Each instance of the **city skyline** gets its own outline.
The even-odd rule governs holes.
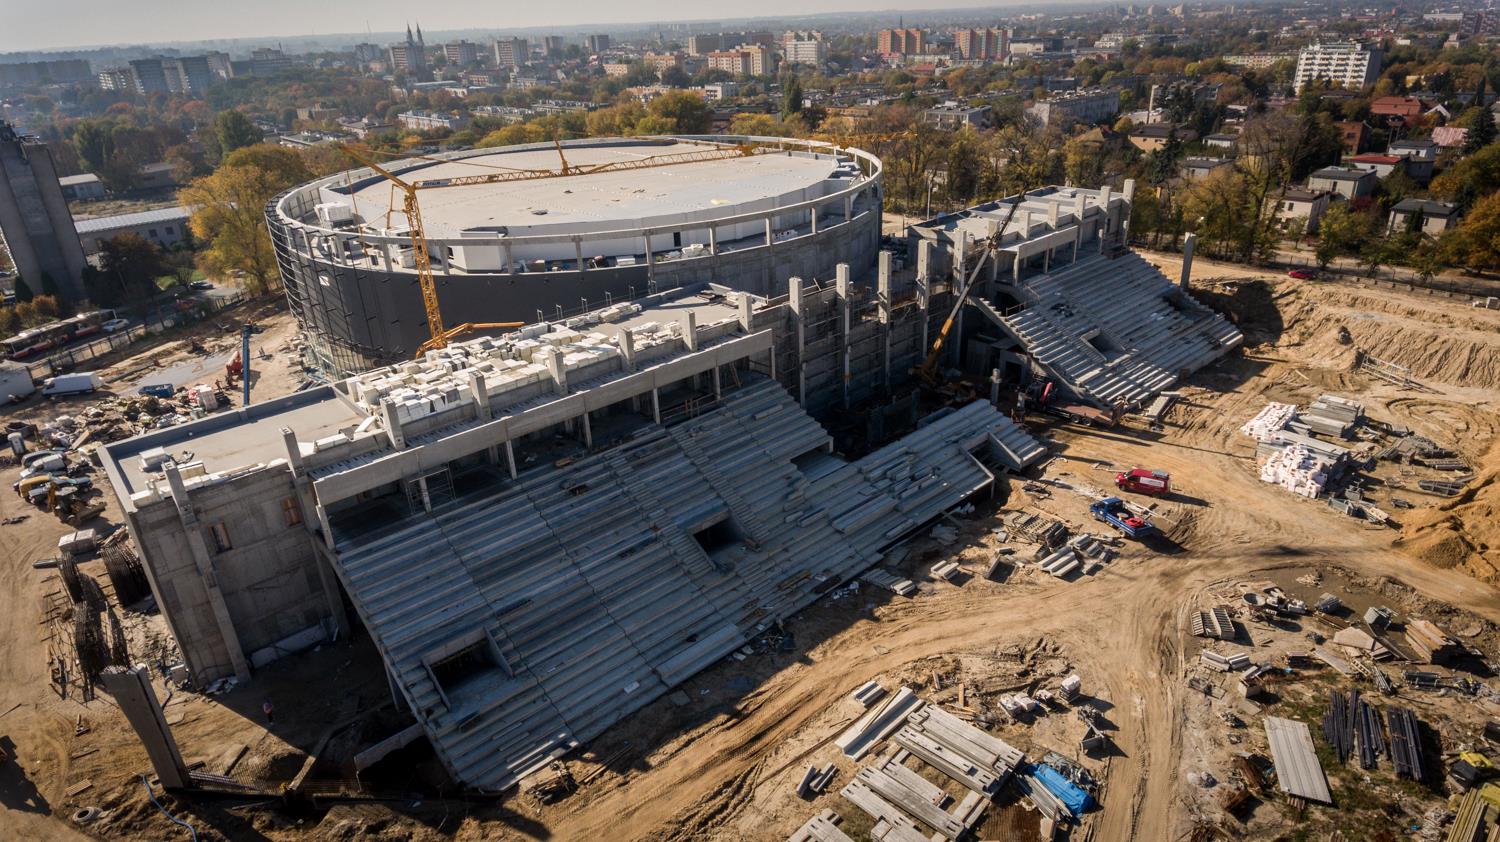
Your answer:
[[[350,17],[347,6],[314,7],[289,0],[270,0],[252,7],[209,7],[173,0],[156,3],[157,16],[122,13],[118,5],[95,0],[69,0],[47,4],[31,0],[8,12],[7,26],[0,33],[0,53],[47,51],[218,40],[274,39],[313,36],[353,36],[373,26],[376,37],[400,30],[406,23],[419,21],[430,33],[484,29],[555,27],[559,28],[641,26],[675,18],[681,8],[664,0],[651,0],[625,7],[599,0],[583,0],[571,5],[576,10],[564,20],[546,7],[507,12],[499,21],[494,9],[469,0],[423,8],[417,14],[407,5],[381,0],[362,6],[357,20]],[[1015,8],[1023,3],[908,0],[900,5],[875,9],[857,0],[816,0],[812,3],[774,0],[756,6],[757,19],[782,15],[792,19],[822,14],[853,13],[873,15]],[[742,7],[725,5],[723,21],[744,20]],[[713,6],[706,6],[698,20],[714,20]],[[71,21],[62,31],[55,25],[60,15]],[[170,28],[162,26],[165,18],[171,21]]]

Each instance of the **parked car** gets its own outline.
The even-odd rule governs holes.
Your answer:
[[[129,320],[122,318],[116,318],[105,321],[101,324],[101,328],[104,332],[109,333],[117,332],[126,329],[129,324]]]
[[[1318,276],[1316,272],[1312,270],[1302,269],[1291,269],[1287,274],[1290,278],[1302,280],[1315,280]]]
[[[204,280],[197,280],[199,281],[194,281],[189,284],[190,289],[197,290],[209,290],[214,288],[214,283]]]

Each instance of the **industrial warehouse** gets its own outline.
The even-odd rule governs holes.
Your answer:
[[[1350,371],[1380,371],[1391,402],[1346,395],[1352,374],[1259,373],[1273,326],[1255,279],[1206,277],[1190,234],[1174,263],[1126,247],[1136,187],[1048,186],[882,231],[881,161],[865,152],[807,140],[689,138],[565,142],[381,162],[296,188],[267,205],[296,339],[271,352],[238,351],[248,397],[253,370],[293,347],[320,381],[154,422],[151,416],[88,446],[114,496],[122,529],[101,543],[99,580],[85,570],[92,533],[66,535],[47,624],[64,695],[106,691],[178,812],[214,826],[193,804],[239,799],[277,839],[270,815],[311,816],[330,838],[366,824],[554,838],[610,838],[835,840],[1142,838],[1122,794],[1179,783],[1146,775],[1148,756],[1179,764],[1184,795],[1203,813],[1232,818],[1340,801],[1372,769],[1430,787],[1428,726],[1468,737],[1487,692],[1455,672],[1499,633],[1474,614],[1339,566],[1390,572],[1363,544],[1422,489],[1457,497],[1473,455],[1401,409],[1416,376],[1364,339]],[[110,814],[87,819],[106,836],[156,832],[156,813]],[[1361,680],[1401,698],[1385,750],[1378,708],[1344,683]],[[1322,755],[1290,705],[1328,711],[1321,732],[1347,770]],[[109,403],[77,411],[73,442],[120,421]],[[1297,557],[1323,533],[1339,536],[1328,561]],[[1232,570],[1251,544],[1277,564]],[[1487,802],[1474,796],[1460,820],[1482,826]],[[1441,695],[1445,720],[1410,694]],[[143,582],[126,612],[132,564]]]

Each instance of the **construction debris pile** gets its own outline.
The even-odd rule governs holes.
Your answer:
[[[888,696],[878,684],[870,682],[856,690],[851,697],[867,707],[865,714],[836,737],[835,744],[850,759],[861,760],[886,742],[885,750],[856,772],[838,794],[874,820],[871,838],[904,842],[927,842],[931,839],[952,840],[968,837],[1006,786],[1013,786],[1044,816],[1044,827],[1058,827],[1075,821],[1094,804],[1092,792],[1099,784],[1080,764],[1051,752],[1039,763],[1028,763],[1023,752],[965,720],[964,716],[926,702],[907,686]],[[791,842],[849,839],[836,827],[843,819],[834,809],[821,810],[787,838]],[[833,764],[808,766],[797,783],[798,795],[809,801],[824,793],[838,769]],[[1078,697],[1078,676],[1071,676],[1063,683],[1062,695],[1071,701]]]

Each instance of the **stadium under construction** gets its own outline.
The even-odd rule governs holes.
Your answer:
[[[1132,190],[1049,187],[916,224],[891,250],[879,250],[880,161],[858,152],[813,145],[746,154],[744,146],[708,147],[700,138],[664,146],[616,140],[562,146],[569,169],[617,162],[621,157],[738,148],[737,154],[591,175],[518,178],[493,208],[456,186],[422,209],[444,308],[466,320],[513,318],[530,324],[499,336],[475,337],[330,384],[108,445],[100,453],[159,603],[195,683],[247,675],[266,662],[362,630],[378,648],[410,738],[425,738],[457,782],[480,791],[502,791],[875,563],[945,512],[1045,457],[1045,447],[991,400],[950,397],[947,407],[918,420],[917,375],[938,335],[950,335],[935,366],[1014,387],[1045,379],[1079,401],[1123,410],[1138,406],[1240,343],[1234,327],[1122,246]],[[415,272],[404,264],[395,197],[374,175],[351,173],[299,188],[269,208],[293,307],[331,372],[407,355],[427,337]],[[414,181],[468,177],[449,162],[403,162],[395,168]],[[495,173],[542,168],[550,148],[524,150]]]

